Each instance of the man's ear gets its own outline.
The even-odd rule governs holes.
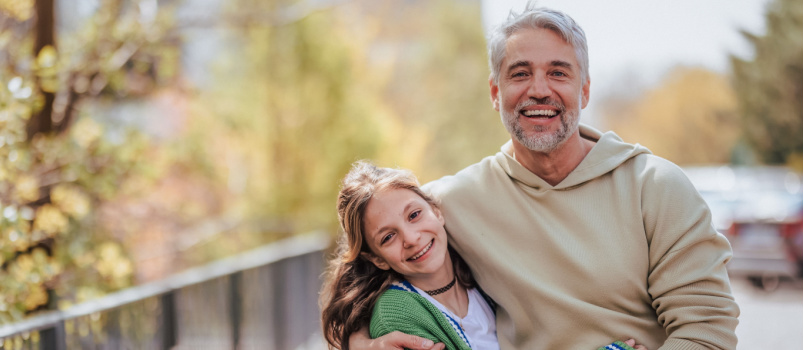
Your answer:
[[[360,252],[361,256],[367,260],[368,260],[374,264],[374,265],[380,269],[384,270],[388,270],[391,268],[390,267],[385,260],[379,257],[372,253],[366,252]]]
[[[499,87],[494,82],[493,77],[489,76],[490,95],[492,104],[494,109],[499,112],[500,111],[499,92]]]
[[[588,104],[589,100],[590,88],[590,79],[587,79],[586,83],[583,85],[582,90],[582,102],[581,109],[585,108]]]

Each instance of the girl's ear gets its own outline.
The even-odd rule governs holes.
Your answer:
[[[434,206],[431,206],[435,214],[442,226],[445,225],[445,220],[440,209]]]
[[[377,256],[372,253],[366,252],[360,252],[361,256],[367,260],[368,260],[374,264],[377,268],[384,270],[388,270],[391,268],[390,267],[385,260]]]

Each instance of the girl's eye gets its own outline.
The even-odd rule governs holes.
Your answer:
[[[382,238],[380,243],[383,244],[390,240],[393,236],[393,233],[389,233]]]
[[[415,219],[419,216],[421,212],[420,210],[415,210],[417,211],[412,212],[409,217],[410,220],[414,220]]]

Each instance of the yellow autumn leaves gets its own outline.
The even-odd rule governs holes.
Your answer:
[[[731,153],[739,137],[739,125],[737,119],[737,101],[727,76],[700,68],[678,68],[668,73],[659,85],[643,92],[638,98],[625,101],[614,98],[603,102],[602,120],[613,130],[627,142],[639,143],[647,147],[655,154],[680,164],[721,164],[730,162]]]
[[[55,93],[59,87],[59,59],[57,51],[53,46],[47,45],[40,50],[35,61],[36,65],[34,70],[39,78],[39,86],[43,92]]]
[[[34,12],[33,6],[34,0],[0,0],[0,9],[4,13],[10,16],[18,21],[24,21],[29,19],[33,16]]]
[[[105,242],[96,249],[97,260],[94,265],[100,275],[109,282],[115,288],[119,288],[128,285],[128,280],[133,272],[133,265],[130,260],[126,257],[120,245],[112,242]]]
[[[35,218],[33,224],[33,233],[35,237],[39,233],[43,233],[48,237],[63,233],[68,229],[69,222],[69,218],[81,219],[89,213],[91,203],[88,195],[75,185],[67,184],[60,184],[51,189],[51,203],[43,205],[36,210]],[[36,180],[26,176],[22,181],[19,182],[16,191],[18,197],[23,201],[32,201],[37,199],[39,195],[39,187]]]
[[[30,309],[42,304],[47,301],[47,292],[40,283],[51,278],[61,272],[61,266],[50,258],[42,248],[37,248],[30,254],[23,255],[13,261],[8,268],[8,272],[15,277],[16,280],[25,284],[28,290],[23,301],[24,306]]]
[[[81,118],[71,129],[71,134],[74,141],[82,148],[87,148],[102,136],[104,131],[101,125],[89,118]]]

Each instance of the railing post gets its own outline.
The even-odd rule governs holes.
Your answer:
[[[46,328],[40,331],[40,350],[66,350],[66,343],[64,325],[64,321],[59,321],[50,328]]]
[[[239,349],[240,337],[241,332],[242,312],[241,284],[242,276],[242,271],[231,274],[229,279],[230,283],[229,304],[232,329],[232,349],[235,350]]]
[[[171,291],[161,295],[159,298],[161,311],[159,332],[161,336],[161,349],[168,350],[173,348],[177,343],[177,327],[176,316],[175,295],[173,291]]]
[[[274,345],[275,349],[288,349],[288,315],[286,311],[288,307],[287,302],[287,293],[285,293],[287,260],[280,260],[272,265],[273,272],[271,286],[271,297],[274,299],[270,302],[275,306],[274,313],[274,330],[275,334]]]

